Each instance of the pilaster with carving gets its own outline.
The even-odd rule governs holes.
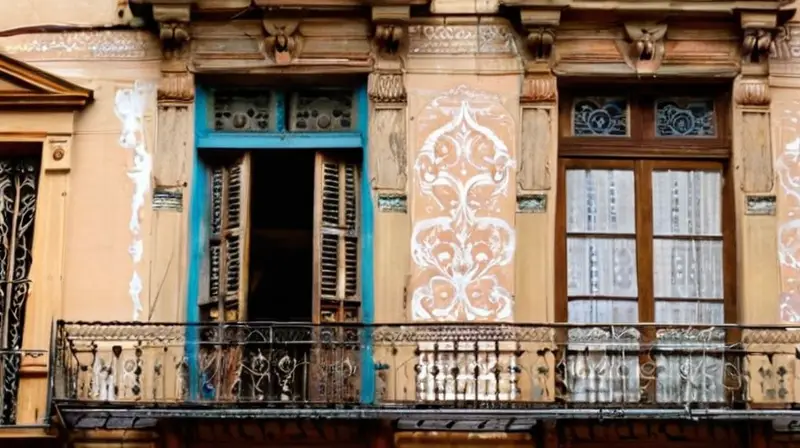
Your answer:
[[[184,205],[180,207],[154,209],[152,214],[151,231],[157,244],[150,249],[152,278],[160,280],[151,282],[148,294],[151,301],[150,316],[144,316],[145,320],[169,321],[178,318],[174,298],[183,297],[183,278],[185,261],[186,234],[180,229],[185,229],[188,222],[186,210],[189,175],[193,153],[193,133],[194,75],[188,70],[191,63],[190,40],[190,16],[191,2],[181,5],[153,5],[154,17],[158,22],[162,47],[161,78],[157,89],[156,141],[152,156],[153,196],[169,195]]]

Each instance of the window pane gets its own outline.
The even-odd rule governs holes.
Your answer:
[[[723,297],[723,258],[722,241],[709,241],[657,239],[654,242],[654,289],[656,297],[675,298],[686,298],[711,299]]]
[[[213,101],[213,128],[218,131],[249,132],[266,132],[274,129],[273,97],[269,91],[241,91],[222,90],[214,92]]]
[[[592,232],[607,233],[635,233],[635,202],[634,175],[632,171],[626,170],[573,170],[567,170],[566,177],[567,201],[567,231],[586,233]]]
[[[635,239],[589,238],[570,237],[567,242],[568,276],[568,296],[637,297],[636,256]]]
[[[712,137],[716,135],[714,104],[713,100],[702,99],[670,98],[658,100],[656,104],[656,136],[661,137]]]
[[[575,299],[569,301],[568,308],[569,322],[581,324],[588,323],[611,323],[615,324],[636,323],[638,320],[638,306],[637,302],[632,300],[594,299]]]
[[[653,227],[654,235],[661,236],[677,235],[710,236],[721,236],[721,210],[722,180],[720,172],[708,171],[655,171],[652,177],[653,205]]]
[[[626,98],[599,97],[585,97],[576,99],[573,105],[572,115],[573,119],[573,135],[577,136],[624,137],[628,135],[628,102]]]

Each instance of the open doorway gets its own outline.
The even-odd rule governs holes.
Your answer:
[[[314,195],[315,151],[306,150],[256,151],[252,156],[252,180],[250,204],[250,226],[248,316],[248,321],[312,322],[313,298]]]

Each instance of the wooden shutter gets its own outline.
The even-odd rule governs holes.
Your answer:
[[[320,322],[352,322],[360,320],[359,242],[360,222],[360,168],[358,162],[346,158],[318,152],[316,160],[315,210],[314,241],[314,289],[315,318]]]
[[[212,164],[209,169],[210,190],[209,194],[210,208],[207,229],[208,246],[207,250],[208,266],[207,281],[208,289],[206,294],[201,294],[199,302],[201,309],[201,321],[223,322],[245,321],[247,317],[249,226],[250,180],[250,155],[246,153],[233,162]]]

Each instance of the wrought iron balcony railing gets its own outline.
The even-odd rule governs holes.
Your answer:
[[[19,415],[20,396],[25,393],[21,389],[21,381],[20,374],[25,365],[32,364],[46,365],[48,361],[48,352],[41,350],[30,350],[0,349],[0,428],[24,428],[43,427],[49,424],[49,412],[38,415],[31,420],[24,416]],[[49,389],[49,379],[41,390]]]
[[[751,402],[784,404],[796,401],[794,386],[796,356],[793,343],[800,342],[800,335],[777,328],[649,326],[609,326],[496,324],[492,325],[450,324],[422,325],[317,325],[298,323],[183,324],[61,323],[57,326],[54,397],[57,402],[99,406],[129,403],[183,406],[217,404],[255,405],[272,409],[329,407],[371,409],[478,409],[695,408],[743,409]]]

